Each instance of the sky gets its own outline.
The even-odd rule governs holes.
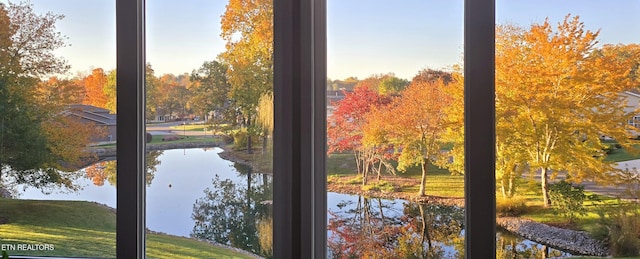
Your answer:
[[[422,69],[445,69],[462,62],[463,42],[463,0],[327,0],[328,14],[328,65],[327,70],[329,79],[342,79],[352,76],[362,79],[374,74],[393,73],[402,78],[410,79]],[[151,64],[157,75],[189,73],[201,66],[203,62],[214,60],[224,49],[224,43],[220,36],[220,18],[227,4],[227,0],[147,0],[147,61]],[[524,27],[543,22],[547,16],[554,25],[568,14],[579,15],[588,30],[601,30],[599,40],[601,44],[640,43],[640,1],[634,0],[496,0],[496,23],[514,23]],[[55,52],[68,60],[72,67],[69,75],[99,67],[108,70],[115,68],[115,0],[31,0],[37,13],[51,12],[66,15],[57,25],[58,30],[69,38],[70,45]]]

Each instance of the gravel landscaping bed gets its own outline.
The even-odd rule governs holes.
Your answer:
[[[588,233],[583,231],[577,231],[555,227],[525,219],[510,217],[502,217],[497,219],[497,224],[508,231],[519,235],[525,238],[539,243],[544,244],[575,254],[597,256],[609,256],[609,250],[603,243],[590,237]]]

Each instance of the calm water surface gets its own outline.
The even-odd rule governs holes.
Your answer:
[[[270,176],[252,173],[250,168],[221,159],[217,154],[221,148],[205,149],[168,150],[157,153],[148,163],[156,164],[147,176],[147,229],[179,236],[205,238],[230,245],[269,257],[265,236],[270,235],[271,218],[272,180]],[[464,245],[463,210],[455,207],[432,205],[420,205],[401,200],[386,200],[334,193],[328,193],[328,252],[335,257],[366,256],[368,252],[385,250],[391,253],[433,258],[456,258],[461,256]],[[81,178],[78,183],[83,189],[73,193],[54,192],[48,195],[29,187],[20,195],[21,199],[82,200],[98,202],[116,208],[116,188],[106,180],[102,186],[96,186],[90,178]],[[512,258],[539,258],[543,252],[553,256],[566,256],[570,255],[505,233],[498,233],[498,254]]]

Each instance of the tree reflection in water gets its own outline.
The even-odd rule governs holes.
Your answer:
[[[540,245],[530,242],[522,242],[520,238],[512,234],[505,232],[499,232],[497,235],[497,241],[496,258],[515,259],[542,258],[540,259],[564,257],[570,255],[544,245]]]
[[[328,249],[330,257],[335,258],[464,258],[464,210],[458,207],[432,204],[417,204],[404,201],[400,207],[397,201],[367,198],[360,196],[354,196],[353,200],[343,201],[337,205],[337,210],[330,209],[329,213],[328,236]],[[553,249],[531,242],[500,231],[497,236],[497,258],[545,258],[570,255]]]
[[[193,207],[192,217],[195,221],[195,225],[190,236],[195,238],[211,240],[219,243],[228,245],[270,258],[271,254],[272,222],[272,214],[270,203],[272,196],[272,182],[269,176],[262,174],[254,174],[250,167],[236,164],[236,169],[241,177],[246,177],[246,182],[238,183],[230,179],[222,179],[216,174],[211,186],[204,191],[205,197],[198,199]]]
[[[117,180],[117,161],[113,160],[108,161],[104,161],[92,164],[88,166],[84,169],[86,177],[92,181],[96,186],[100,186],[104,185],[105,180],[109,182],[112,186],[116,186]],[[163,153],[163,151],[148,151],[145,156],[146,160],[146,182],[147,186],[151,185],[157,171],[157,166],[161,164],[159,158]]]
[[[337,212],[330,211],[328,244],[330,255],[335,258],[452,258],[461,253],[456,251],[464,246],[461,238],[462,224],[464,217],[463,211],[456,207],[433,205],[421,205],[410,203],[403,203],[402,213],[397,213],[387,200],[365,198],[359,195],[355,206],[349,201],[338,204],[338,208],[344,210]]]

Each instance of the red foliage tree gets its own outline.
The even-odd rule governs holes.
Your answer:
[[[328,129],[327,133],[328,139],[328,154],[338,152],[349,151],[353,151],[356,159],[358,173],[365,173],[373,161],[371,158],[373,154],[362,145],[363,132],[363,128],[366,124],[366,116],[368,112],[372,110],[372,107],[383,107],[391,102],[391,97],[380,95],[375,91],[365,87],[356,87],[353,92],[346,92],[343,100],[337,102],[337,106],[334,112],[328,119]],[[366,173],[363,178],[363,183],[366,183]]]

